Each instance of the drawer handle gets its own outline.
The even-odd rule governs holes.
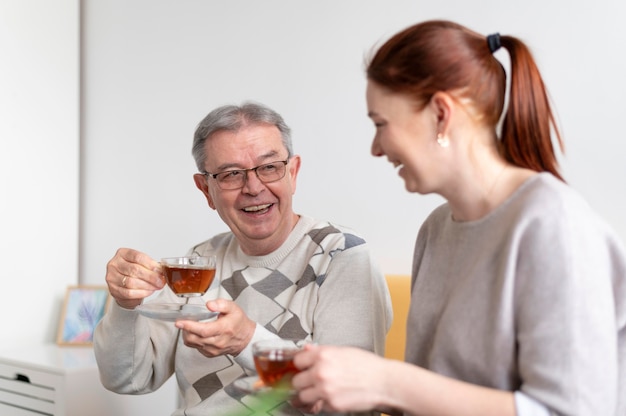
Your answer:
[[[17,381],[20,381],[28,383],[30,383],[30,380],[28,376],[21,374],[17,373],[15,377],[16,382]]]

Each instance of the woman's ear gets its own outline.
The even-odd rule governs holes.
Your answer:
[[[450,95],[444,92],[437,92],[431,97],[430,104],[433,108],[432,109],[437,118],[437,130],[439,134],[447,135],[450,124],[450,119],[454,110],[454,101]]]

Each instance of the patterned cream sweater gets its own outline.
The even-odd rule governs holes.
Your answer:
[[[174,411],[172,415],[229,415],[252,414],[259,401],[252,395],[247,395],[231,384],[238,378],[255,374],[250,345],[256,340],[273,337],[308,339],[320,344],[352,345],[383,354],[385,337],[392,320],[391,303],[385,280],[372,258],[364,240],[348,229],[302,216],[294,229],[280,248],[265,256],[248,256],[243,253],[232,233],[221,234],[193,248],[192,253],[203,254],[214,251],[218,258],[217,272],[221,278],[221,287],[209,290],[204,299],[192,298],[194,302],[203,303],[209,298],[218,297],[235,301],[257,325],[252,342],[236,357],[227,355],[209,359],[194,349],[184,346],[179,332],[172,323],[143,317],[133,310],[126,310],[114,304],[97,327],[94,338],[94,347],[103,385],[113,391],[125,394],[143,394],[156,390],[175,372],[182,397],[182,407]],[[273,403],[270,409],[265,409],[267,415],[295,415],[302,414],[286,403]],[[166,287],[151,302],[181,302]]]

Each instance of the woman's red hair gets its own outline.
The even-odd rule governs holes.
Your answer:
[[[414,25],[396,34],[380,47],[367,66],[366,72],[368,79],[393,92],[409,96],[422,108],[428,103],[433,95],[439,91],[455,92],[472,100],[474,106],[486,124],[495,130],[505,103],[506,79],[504,68],[491,52],[486,37],[453,22],[436,20]],[[551,130],[555,134],[562,151],[563,143],[554,118],[543,81],[531,53],[523,42],[511,36],[500,36],[500,45],[509,52],[511,64],[511,83],[507,113],[503,120],[499,151],[506,160],[515,165],[540,172],[546,170],[562,180],[551,139]]]

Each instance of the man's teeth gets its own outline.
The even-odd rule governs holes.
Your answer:
[[[259,205],[255,206],[247,207],[243,209],[246,212],[255,212],[267,209],[268,208],[272,205],[270,204],[262,204],[264,205]]]

